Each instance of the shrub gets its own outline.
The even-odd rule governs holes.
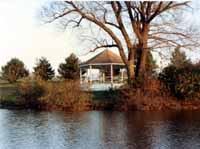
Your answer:
[[[75,111],[83,110],[87,110],[91,104],[90,102],[91,102],[89,93],[82,91],[79,85],[80,84],[78,80],[77,81],[67,80],[69,81],[55,82],[50,82],[37,79],[38,80],[26,80],[22,82],[19,86],[19,92],[21,97],[24,101],[26,106],[30,107],[31,108],[52,109],[57,109]]]
[[[44,89],[40,82],[37,80],[31,80],[27,79],[23,81],[19,84],[18,90],[19,88],[19,92],[20,98],[22,98],[23,101],[24,99],[24,103],[27,107],[32,108],[39,108],[40,104],[41,104],[40,101],[40,97],[42,97],[44,93],[45,90]]]
[[[125,84],[132,88],[141,88],[144,84],[144,79],[143,81],[142,77],[138,77],[136,78],[137,79],[131,80],[130,84]]]
[[[149,77],[151,78],[145,78],[139,86],[125,86],[120,90],[121,98],[123,99],[121,104],[121,108],[127,110],[153,110],[164,109],[165,107],[165,102],[166,104],[169,98],[170,100],[170,95],[169,97],[168,93],[160,80],[153,78]]]
[[[179,99],[187,99],[196,98],[200,98],[200,68],[197,66],[192,64],[187,66],[178,68],[174,66],[171,65],[165,68],[164,69],[160,74],[159,76],[160,80],[161,80],[165,83],[166,87],[170,90],[171,94],[178,98]]]
[[[45,95],[40,98],[42,103],[44,103],[50,107],[57,107],[61,108],[65,110],[73,110],[71,111],[83,110],[87,109],[88,102],[89,103],[90,103],[90,99],[89,94],[86,93],[81,90],[79,81],[77,80],[78,81],[67,80],[69,81],[55,82],[46,82],[43,86],[45,90]]]

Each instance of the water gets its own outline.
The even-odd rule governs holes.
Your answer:
[[[61,112],[41,112],[17,110],[0,110],[0,149],[200,149],[200,112],[131,112],[127,113],[119,112],[102,112],[98,111],[69,113]]]

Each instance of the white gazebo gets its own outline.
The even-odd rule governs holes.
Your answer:
[[[82,86],[90,86],[90,89],[95,90],[106,90],[110,88],[116,88],[122,85],[126,79],[127,78],[126,75],[125,70],[126,72],[125,66],[120,56],[111,51],[106,49],[102,52],[98,54],[92,58],[81,64],[80,65],[80,82]],[[95,72],[96,69],[96,74]]]

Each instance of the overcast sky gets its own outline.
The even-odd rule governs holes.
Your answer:
[[[62,62],[66,56],[73,52],[77,53],[78,52],[71,50],[77,48],[74,46],[75,42],[72,37],[72,32],[62,32],[57,29],[52,27],[52,25],[44,25],[38,24],[39,20],[37,17],[37,13],[41,7],[47,0],[0,0],[0,60],[0,66],[4,65],[7,61],[14,57],[21,59],[26,65],[30,70],[35,64],[36,58],[43,56],[47,57],[55,68],[57,67],[58,63]]]
[[[78,47],[82,44],[76,40],[76,34],[72,31],[62,32],[54,27],[50,24],[46,25],[41,25],[36,14],[42,8],[40,7],[50,0],[0,0],[0,67],[6,63],[9,60],[14,57],[16,57],[22,60],[31,71],[35,64],[36,58],[40,58],[41,56],[45,56],[51,63],[56,70],[58,65],[58,64],[64,61],[64,58],[68,56],[72,52],[73,52],[80,56],[81,54]],[[188,18],[194,18],[191,20],[200,22],[200,13],[195,8],[194,11]],[[197,0],[192,2],[195,3],[195,7],[198,8],[200,3]]]

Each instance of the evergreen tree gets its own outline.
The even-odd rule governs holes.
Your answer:
[[[155,69],[158,68],[158,67],[155,60],[154,61],[153,56],[151,52],[149,52],[147,57],[146,64],[146,72],[150,75],[154,73],[155,73]]]
[[[146,62],[146,67],[145,65],[146,70],[144,71],[146,71],[146,75],[151,75],[155,73],[155,69],[158,68],[158,67],[155,60],[154,61],[153,56],[151,52],[149,51],[147,56],[146,59],[147,57]],[[136,75],[137,77],[139,72],[137,71],[140,69],[137,69],[138,65],[140,65],[139,61],[140,63],[140,57],[142,57],[138,54],[142,54],[138,51],[136,54],[135,62],[136,64],[136,69],[135,70],[137,75]]]
[[[79,77],[79,60],[76,56],[76,55],[72,53],[70,56],[65,59],[65,62],[60,64],[58,70],[59,75],[60,73],[61,78],[68,79],[78,79]]]
[[[25,77],[27,77],[29,74],[28,70],[25,67],[24,63],[20,60],[16,58],[12,58],[8,63],[7,61],[7,64],[1,68],[2,70],[1,74],[1,78],[10,82],[10,83],[14,83],[15,82],[19,79]]]
[[[47,59],[43,57],[41,58],[40,58],[36,64],[36,67],[34,67],[34,74],[37,78],[38,77],[43,80],[51,80],[55,75],[55,73],[51,65]]]
[[[180,47],[178,45],[178,48],[177,46],[172,54],[171,59],[170,57],[171,65],[172,65],[178,68],[183,67],[189,64],[191,64],[190,60],[188,59],[187,58],[185,54],[185,52],[180,51]]]

